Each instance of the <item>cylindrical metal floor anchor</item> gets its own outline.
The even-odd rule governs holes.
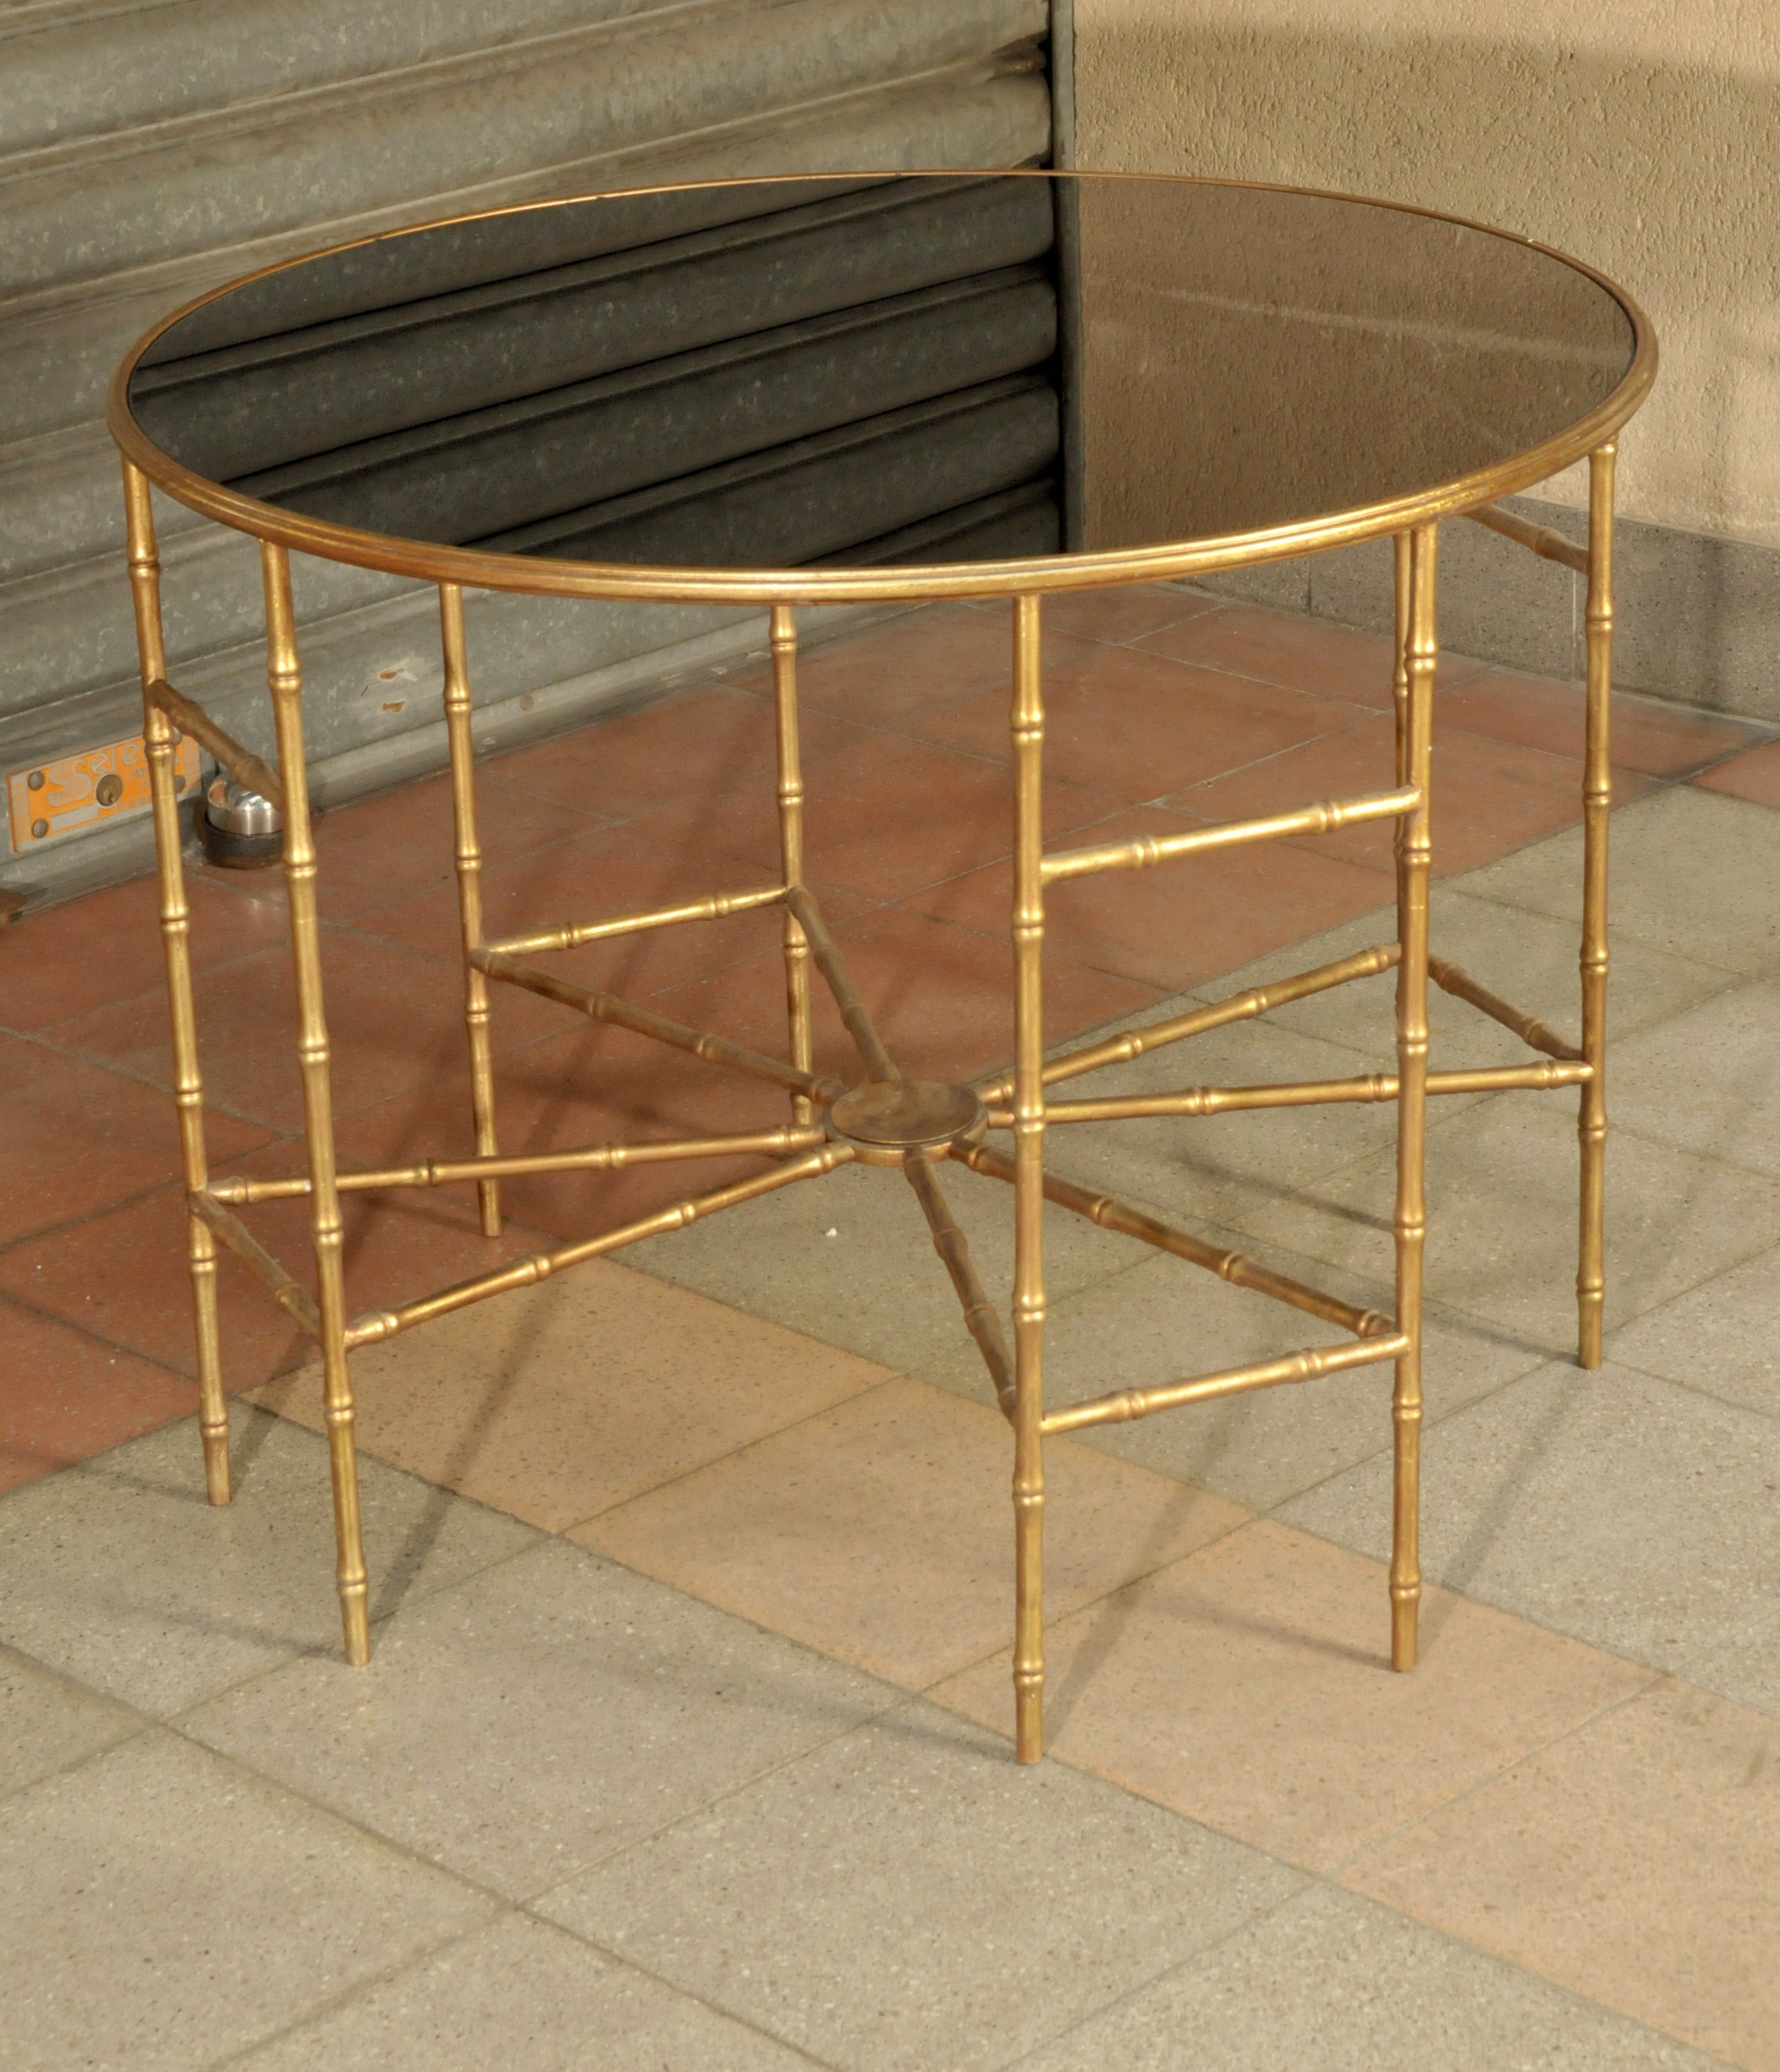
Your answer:
[[[207,787],[195,819],[199,838],[209,861],[226,868],[257,868],[274,865],[281,859],[284,821],[276,806],[260,794],[246,789],[224,771],[218,771]]]

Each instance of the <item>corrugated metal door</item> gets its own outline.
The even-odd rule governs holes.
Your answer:
[[[0,18],[0,769],[6,772],[133,733],[138,720],[113,454],[97,416],[105,380],[129,340],[158,314],[215,282],[324,241],[538,195],[730,174],[1046,163],[1051,144],[1047,0],[497,0],[474,10],[408,0],[314,0],[297,17],[268,0],[166,0],[118,10],[114,0],[51,0]],[[679,232],[701,286],[677,316],[643,269],[629,294],[638,336],[706,360],[674,469],[608,467],[572,509],[544,509],[504,483],[501,436],[530,397],[473,350],[459,405],[474,415],[463,523],[478,536],[543,552],[594,553],[596,540],[761,521],[772,477],[750,454],[828,471],[837,548],[866,481],[904,485],[882,508],[919,525],[939,516],[918,485],[943,449],[957,495],[986,524],[1035,525],[1039,500],[993,510],[1036,478],[996,483],[989,450],[1030,457],[1048,434],[1030,358],[960,363],[973,437],[920,395],[896,403],[888,331],[778,343],[827,360],[830,381],[861,380],[860,418],[911,412],[863,443],[782,413],[741,454],[717,434],[726,344],[705,321],[750,232],[707,223]],[[299,576],[312,741],[323,797],[376,788],[442,761],[432,599],[396,581],[310,562]],[[751,620],[666,607],[573,607],[491,598],[471,601],[480,731],[504,742],[562,726],[684,667],[746,648]],[[967,184],[881,231],[904,338],[964,337],[986,308],[1015,330],[1034,322],[1035,235],[976,207]],[[255,746],[267,742],[252,545],[162,504],[171,639],[178,676]],[[265,426],[267,445],[246,473],[267,493],[322,495],[314,434],[280,421],[267,331],[205,347],[237,411]],[[143,868],[146,828],[128,819],[0,863],[0,882],[55,894]],[[858,232],[869,187],[833,192],[777,230],[788,267],[819,265],[823,237]],[[512,269],[415,285],[429,324],[471,335]],[[575,292],[622,261],[586,251],[527,258],[541,310],[572,314]],[[610,370],[579,365],[563,341],[547,385],[575,393],[562,426],[615,426]],[[980,236],[988,286],[960,302],[959,239]],[[328,426],[323,454],[350,452],[353,426]],[[668,473],[704,478],[692,497],[662,493]],[[366,327],[337,349],[376,354]],[[273,319],[300,331],[303,310]]]

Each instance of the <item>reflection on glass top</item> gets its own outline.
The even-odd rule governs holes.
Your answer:
[[[1626,375],[1635,342],[1623,307],[1588,275],[1512,239],[1399,210],[1289,192],[1157,180],[960,174],[774,181],[541,205],[329,253],[226,292],[167,330],[137,366],[129,396],[142,428],[176,462],[263,500],[357,529],[434,542],[603,563],[743,568],[923,563],[1156,545],[1283,526],[1432,489],[1540,446],[1602,403]]]

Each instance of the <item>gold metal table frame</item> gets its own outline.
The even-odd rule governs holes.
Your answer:
[[[368,1580],[360,1526],[349,1353],[435,1318],[853,1162],[900,1167],[919,1204],[1013,1432],[1017,1756],[1029,1763],[1042,1754],[1042,1534],[1046,1437],[1386,1362],[1393,1363],[1394,1527],[1389,1584],[1392,1667],[1416,1661],[1425,1120],[1429,1096],[1511,1089],[1580,1089],[1579,1355],[1585,1368],[1601,1363],[1603,1296],[1607,851],[1615,436],[1655,379],[1655,341],[1630,298],[1572,259],[1626,310],[1636,343],[1629,372],[1607,401],[1556,438],[1485,472],[1396,501],[1260,534],[1046,559],[867,569],[704,570],[533,561],[360,532],[261,503],[184,470],[147,439],[129,409],[129,378],[140,356],[200,297],[139,340],[113,378],[107,416],[121,452],[175,1068],[208,1495],[227,1503],[231,1474],[215,1280],[219,1245],[232,1254],[320,1347],[346,1659],[368,1661]],[[564,924],[496,941],[483,934],[462,594],[465,586],[560,596],[764,604],[770,609],[782,871],[775,883],[659,910]],[[874,1025],[804,878],[795,608],[807,604],[997,597],[1011,601],[1015,1055],[1012,1067],[956,1087],[906,1079]],[[1388,535],[1395,540],[1396,780],[1391,791],[1168,836],[1047,852],[1042,828],[1042,600],[1046,593],[1201,575]],[[434,582],[439,598],[475,1156],[344,1173],[336,1164],[302,697],[288,556],[294,550]],[[1467,516],[1588,578],[1580,1040],[1573,1044],[1429,952],[1429,902],[1438,526]],[[1047,1059],[1041,1001],[1046,889],[1062,882],[1384,818],[1396,821],[1396,938],[1276,983]],[[1393,1314],[1363,1309],[1045,1171],[1046,1132],[1074,1124],[1330,1103],[1386,1101],[1398,1108]],[[308,1169],[276,1179],[212,1178],[206,1146],[173,754],[182,734],[282,811]],[[1346,1340],[1157,1388],[1120,1390],[1046,1412],[1042,1212],[1046,1202],[1343,1329]],[[519,1157],[500,1154],[490,1042],[491,983],[517,987],[785,1090],[790,1118],[783,1128],[684,1141],[611,1142]],[[474,1184],[484,1233],[499,1235],[503,1177],[740,1155],[760,1157],[760,1174],[390,1309],[349,1317],[343,1280],[341,1195],[354,1190]],[[167,681],[150,480],[191,508],[260,541],[277,763],[272,770]],[[530,960],[608,937],[774,906],[782,909],[788,1055],[774,1059],[612,995],[565,982]],[[1396,1071],[1340,1079],[1055,1100],[1051,1088],[1209,1030],[1395,968]],[[1017,1235],[1011,1347],[941,1188],[938,1167],[952,1159],[1012,1185]],[[1427,1009],[1429,980],[1519,1035],[1533,1054],[1523,1064],[1431,1071]],[[1590,482],[1586,547],[1496,506],[1585,455]],[[316,1293],[265,1249],[237,1211],[291,1196],[309,1199]],[[829,989],[861,1063],[851,1086],[813,1069],[811,966]]]

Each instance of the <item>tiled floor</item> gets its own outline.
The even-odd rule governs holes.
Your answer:
[[[856,2068],[1677,2068],[1780,2069],[1780,785],[1765,731],[1626,697],[1617,715],[1609,1363],[1592,1375],[1570,1363],[1575,1151],[1568,1096],[1449,1102],[1431,1131],[1425,1660],[1409,1678],[1384,1669],[1388,1424],[1375,1373],[1235,1400],[1050,1445],[1050,1762],[1023,1772],[1008,1754],[1009,1442],[923,1227],[896,1176],[859,1170],[779,1194],[357,1356],[376,1655],[364,1673],[339,1663],[319,1390],[295,1335],[225,1261],[222,1303],[239,1494],[226,1511],[202,1503],[152,886],[130,885],[0,931],[0,1946],[10,1953],[0,2066]],[[968,605],[903,617],[806,657],[811,880],[904,1064],[936,1076],[980,1071],[1009,1048],[1005,624]],[[1386,643],[1273,613],[1161,589],[1067,600],[1050,614],[1051,831],[1182,826],[1389,781]],[[761,881],[774,867],[770,709],[753,670],[485,767],[492,925],[533,925]],[[324,823],[322,882],[342,1148],[359,1162],[468,1149],[447,793],[434,781]],[[1560,1027],[1574,1022],[1580,693],[1448,657],[1437,708],[1437,946]],[[1057,894],[1048,1004],[1057,1035],[1327,960],[1387,933],[1388,843],[1370,829]],[[1360,1107],[1059,1133],[1055,1162],[1357,1299],[1388,1301],[1391,1113]],[[1054,1400],[1232,1363],[1321,1336],[1268,1303],[1058,1213],[1046,1235]],[[279,889],[261,876],[198,871],[193,902],[214,1157],[226,1170],[288,1170],[299,1125]],[[780,1099],[508,994],[496,1006],[504,1148],[778,1122]],[[648,1170],[510,1184],[508,1235],[485,1241],[458,1190],[349,1205],[353,1307],[388,1303],[680,1195],[684,1178]],[[574,953],[575,973],[767,1047],[783,1013],[773,920],[757,914]],[[1302,1002],[1105,1083],[1346,1075],[1388,1063],[1388,979]],[[1010,1271],[1009,1190],[952,1166],[946,1179],[992,1291]],[[1437,1052],[1498,1063],[1509,1039],[1441,996]],[[301,1215],[256,1211],[275,1252],[303,1259]],[[846,1070],[846,1038],[828,1015],[820,1062]]]

